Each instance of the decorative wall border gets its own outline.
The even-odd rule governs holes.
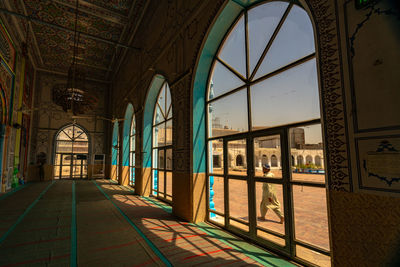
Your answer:
[[[328,166],[327,170],[329,187],[331,190],[352,192],[352,185],[350,167],[349,140],[347,124],[343,78],[342,62],[340,44],[340,39],[338,25],[337,7],[335,1],[313,0],[306,0],[315,23],[318,47],[318,57],[323,116],[324,137],[326,146],[326,155]]]

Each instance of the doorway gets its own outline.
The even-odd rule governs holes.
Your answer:
[[[88,174],[87,172],[88,168],[89,150],[89,143],[88,136],[83,128],[75,124],[64,127],[61,129],[56,136],[54,162],[54,179],[72,179],[87,178]]]

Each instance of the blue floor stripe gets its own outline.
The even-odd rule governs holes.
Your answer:
[[[92,180],[93,182],[97,187],[104,195],[107,199],[111,201],[111,202],[117,209],[121,214],[128,222],[139,234],[146,242],[152,249],[159,258],[168,266],[173,266],[169,261],[161,252],[144,234],[130,219],[115,203],[104,191],[96,182],[95,180]]]
[[[1,196],[0,197],[0,201],[4,199],[18,191],[24,188],[29,185],[29,183],[25,183],[27,184],[22,185],[17,188],[16,188],[13,190]]]
[[[77,265],[77,233],[76,214],[76,202],[75,185],[75,181],[73,181],[72,186],[72,206],[71,225],[71,246],[70,265],[72,267],[76,267]]]
[[[41,193],[31,204],[17,220],[9,229],[8,231],[1,236],[0,241],[0,245],[7,237],[16,227],[23,219],[29,212],[37,203],[48,190],[55,182],[54,179]]]

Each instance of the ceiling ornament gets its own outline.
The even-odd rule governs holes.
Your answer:
[[[52,87],[53,98],[53,102],[58,105],[62,107],[65,112],[71,111],[73,115],[84,114],[86,111],[93,110],[98,100],[93,93],[88,90],[85,85],[86,79],[86,70],[81,66],[77,64],[77,57],[79,41],[79,35],[77,30],[78,22],[78,16],[79,0],[76,0],[75,18],[74,35],[74,42],[73,51],[72,62],[68,70],[68,76],[66,84],[58,84]]]

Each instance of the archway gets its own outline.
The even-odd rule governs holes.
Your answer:
[[[89,138],[86,130],[82,127],[73,123],[72,125],[68,125],[60,129],[57,133],[55,137],[54,162],[54,179],[75,178],[87,178],[88,173],[87,172],[89,156]]]
[[[123,127],[122,146],[122,174],[121,185],[129,185],[134,186],[135,182],[134,178],[135,166],[135,121],[134,110],[133,105],[129,103],[126,109],[124,119]]]

